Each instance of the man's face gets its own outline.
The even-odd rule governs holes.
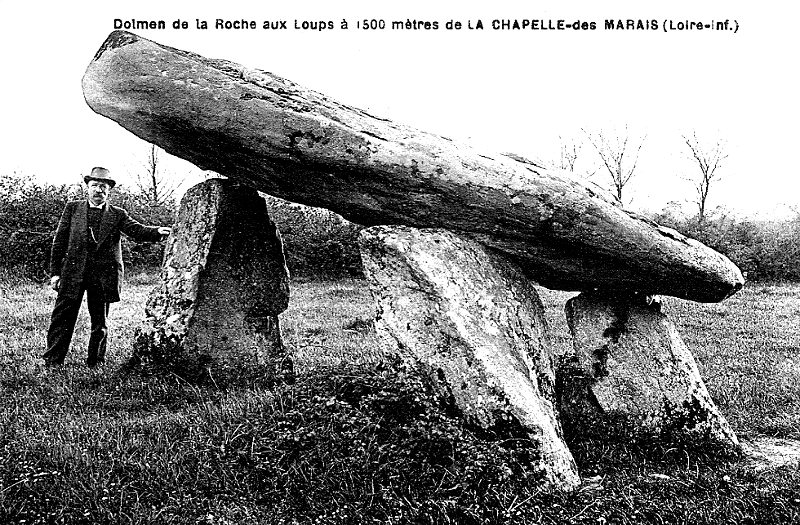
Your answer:
[[[101,205],[107,201],[110,188],[108,184],[104,182],[94,180],[90,180],[87,186],[88,188],[89,198],[94,205]]]

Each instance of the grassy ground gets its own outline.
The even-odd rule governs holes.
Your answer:
[[[65,368],[55,372],[37,368],[53,298],[42,285],[0,280],[0,523],[594,523],[800,523],[800,474],[795,467],[757,473],[740,461],[685,444],[631,439],[615,434],[572,436],[570,445],[586,485],[574,494],[539,494],[523,448],[496,442],[466,431],[428,395],[414,375],[385,366],[369,322],[373,307],[363,281],[293,283],[291,308],[281,317],[285,341],[294,353],[298,383],[266,392],[258,387],[224,390],[190,385],[176,376],[146,376],[122,373],[133,331],[153,282],[150,276],[133,276],[122,302],[111,306],[112,339],[106,368],[96,373],[83,368],[88,319],[83,312]],[[751,285],[723,304],[705,305],[667,299],[664,305],[694,352],[713,397],[740,436],[763,434],[800,439],[800,285]],[[569,294],[541,291],[557,347],[567,350],[570,343],[561,308]]]

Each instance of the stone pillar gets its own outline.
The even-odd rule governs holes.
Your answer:
[[[574,488],[580,481],[573,458],[562,438],[561,428],[555,407],[553,358],[541,302],[533,286],[515,265],[491,253],[480,244],[443,230],[422,230],[406,227],[381,226],[363,230],[359,238],[365,272],[377,301],[376,330],[388,348],[423,371],[439,395],[454,405],[466,422],[507,437],[527,438],[539,451],[539,465],[544,485],[567,490]]]
[[[135,332],[134,357],[171,369],[182,375],[197,379],[204,378],[221,381],[261,378],[269,380],[292,378],[292,364],[281,341],[278,314],[287,309],[289,296],[289,277],[285,262],[280,234],[269,217],[264,199],[253,189],[222,179],[210,179],[191,188],[182,199],[177,220],[167,244],[161,275],[161,284],[153,290],[147,303],[145,325]]]
[[[697,440],[708,440],[732,451],[738,451],[740,447],[736,436],[712,400],[700,375],[695,361],[673,324],[661,310],[660,303],[644,295],[628,294],[615,295],[598,292],[584,292],[566,303],[567,322],[573,337],[574,356],[559,372],[560,408],[564,419],[577,428],[601,422],[617,421],[633,433],[656,433],[682,436]]]

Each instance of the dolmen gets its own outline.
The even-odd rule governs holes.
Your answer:
[[[401,356],[424,373],[437,393],[457,409],[466,423],[498,434],[527,439],[538,451],[543,487],[568,490],[581,483],[573,459],[563,439],[562,420],[578,425],[617,420],[638,432],[679,432],[738,451],[738,440],[708,394],[693,357],[656,298],[662,294],[700,302],[720,302],[743,287],[742,273],[727,257],[700,243],[628,211],[604,191],[568,174],[510,154],[485,153],[442,137],[371,115],[266,72],[168,47],[123,31],[114,31],[101,46],[83,76],[84,97],[93,110],[170,153],[230,179],[193,190],[183,202],[162,275],[162,285],[148,304],[149,330],[143,331],[142,353],[161,356],[166,325],[178,318],[187,331],[171,340],[171,355],[204,364],[211,373],[244,355],[270,363],[274,375],[290,359],[280,347],[277,317],[289,295],[273,224],[264,216],[247,218],[248,233],[229,235],[224,230],[192,227],[194,209],[222,218],[238,206],[226,191],[259,191],[300,204],[326,208],[366,227],[359,236],[363,265],[376,301],[376,329],[387,351]],[[534,283],[553,289],[581,292],[565,305],[575,351],[556,357]],[[211,305],[230,286],[223,308],[236,312],[234,325],[192,333],[201,306],[187,316],[185,304]],[[241,256],[243,234],[261,242],[258,257]],[[216,351],[218,341],[230,333],[247,334],[248,342],[221,345],[230,349]],[[247,267],[229,283],[223,275],[235,259]],[[183,259],[201,245],[213,247],[189,264]],[[254,296],[238,293],[249,283],[264,290]],[[186,294],[204,280],[221,283]]]

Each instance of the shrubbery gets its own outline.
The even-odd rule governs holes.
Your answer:
[[[0,176],[0,267],[36,279],[47,277],[51,242],[66,202],[85,197],[85,190],[79,184],[57,185],[33,181],[15,174]],[[288,267],[293,276],[331,278],[362,275],[361,262],[356,239],[361,228],[328,211],[299,205],[266,196],[271,216],[276,223],[283,237]],[[140,191],[133,191],[118,185],[112,192],[110,201],[128,211],[130,215],[145,224],[170,226],[173,222],[177,207],[173,201],[153,206],[149,196]],[[152,269],[159,267],[162,261],[164,245],[160,243],[137,243],[130,239],[123,238],[123,259],[126,265],[136,268]]]
[[[699,223],[696,217],[686,217],[667,210],[653,216],[655,221],[696,239],[725,254],[746,273],[749,281],[800,281],[800,212],[792,219],[781,221],[760,221],[738,218],[730,214],[718,213]],[[78,185],[56,185],[33,182],[15,174],[0,176],[0,266],[36,278],[46,277],[50,246],[60,215],[66,202],[84,196],[84,190]],[[329,211],[291,203],[265,195],[271,216],[282,234],[288,267],[293,277],[312,278],[333,278],[363,275],[357,240],[361,226],[349,222]],[[176,211],[175,202],[153,205],[147,195],[117,186],[112,195],[112,202],[124,208],[135,218],[146,224],[171,225]],[[123,243],[123,258],[126,264],[136,267],[154,268],[161,264],[163,243],[136,243],[127,238]]]
[[[148,197],[140,192],[131,192],[124,188],[115,189],[112,203],[123,208],[134,218],[144,224],[160,226],[173,226],[177,209],[176,203],[170,200],[162,204],[152,204]],[[162,262],[165,243],[138,243],[129,238],[125,238],[122,245],[124,263],[134,268],[144,268],[151,269],[160,267]]]
[[[38,276],[46,272],[52,238],[65,204],[76,192],[69,186],[42,185],[26,180],[16,174],[0,176],[0,260],[5,268],[22,270],[28,276]]]
[[[16,272],[31,278],[43,278],[48,276],[51,243],[65,204],[71,200],[85,198],[85,191],[79,184],[67,185],[55,185],[33,181],[16,175],[0,176],[0,267]],[[112,192],[111,202],[124,208],[136,219],[146,224],[171,226],[173,220],[174,203],[170,202],[160,205],[152,205],[142,193],[132,192],[118,185]],[[123,239],[123,259],[126,264],[135,267],[160,267],[163,251],[163,243],[137,243],[129,239]]]
[[[352,223],[327,210],[295,204],[269,196],[265,196],[271,218],[275,221],[283,239],[285,254],[290,272],[293,277],[318,277],[329,278],[359,276],[363,274],[357,237],[362,227]]]
[[[723,212],[709,218],[700,223],[696,217],[682,217],[666,212],[655,215],[654,220],[660,224],[673,228],[688,236],[696,239],[728,256],[747,276],[749,281],[800,281],[800,212],[793,219],[782,221],[759,221],[747,219],[740,219]]]

